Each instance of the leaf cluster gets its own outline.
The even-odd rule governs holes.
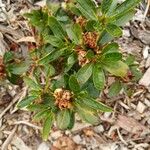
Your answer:
[[[6,53],[4,57],[6,65],[8,77],[15,75],[17,79],[20,74],[25,83],[29,88],[28,96],[19,103],[17,107],[21,108],[25,107],[30,110],[35,112],[34,120],[43,120],[43,138],[47,139],[54,121],[56,121],[57,125],[60,129],[70,129],[73,127],[75,120],[75,114],[77,114],[85,121],[94,125],[99,123],[99,112],[109,112],[113,110],[110,107],[105,105],[98,100],[100,92],[104,90],[108,76],[114,76],[117,80],[110,88],[109,97],[113,96],[119,93],[124,86],[124,79],[128,77],[129,69],[131,71],[135,81],[139,78],[140,74],[134,62],[135,62],[131,55],[126,60],[121,52],[118,44],[114,42],[114,39],[119,38],[122,34],[121,26],[125,25],[133,16],[135,12],[134,8],[141,0],[127,0],[119,5],[116,0],[103,0],[100,5],[96,4],[93,0],[76,0],[76,1],[65,3],[65,8],[59,6],[53,8],[52,3],[45,8],[38,10],[34,10],[26,15],[30,23],[35,29],[35,38],[38,37],[36,45],[38,46],[29,53],[29,57],[27,60],[23,60],[18,63],[14,62],[14,57],[12,53]]]

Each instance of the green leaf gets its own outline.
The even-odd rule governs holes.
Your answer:
[[[61,39],[64,39],[66,36],[66,34],[61,25],[56,19],[56,18],[51,16],[51,17],[48,18],[48,24],[50,27],[52,31],[55,36]]]
[[[15,64],[11,64],[7,66],[7,67],[12,74],[20,75],[26,72],[29,68],[29,64],[26,62],[21,62],[23,63]]]
[[[67,33],[69,37],[76,45],[80,45],[82,42],[82,30],[79,24],[75,24],[71,26],[66,28]]]
[[[51,62],[57,59],[65,53],[63,52],[67,49],[65,48],[59,50],[55,50],[47,54],[42,58],[38,61],[38,64],[42,65],[46,65]]]
[[[43,71],[44,71],[46,77],[50,77],[54,75],[55,73],[55,69],[52,65],[48,64],[49,65],[44,65]]]
[[[99,64],[95,64],[93,68],[93,82],[96,89],[101,90],[104,88],[105,84],[105,75],[102,69],[100,69],[102,68],[97,65]]]
[[[113,2],[113,0],[102,0],[102,1],[101,7],[102,13],[106,14],[109,10],[111,6],[111,5]]]
[[[91,77],[92,73],[93,64],[89,64],[91,63],[87,64],[80,69],[77,74],[77,78],[79,82],[79,84],[83,85],[83,84],[87,82],[90,77]]]
[[[126,0],[116,8],[113,13],[116,14],[125,13],[125,12],[130,10],[134,8],[136,5],[137,7],[137,4],[142,0]]]
[[[108,63],[104,65],[104,68],[113,75],[121,77],[125,77],[127,74],[129,68],[128,67],[124,62],[120,61],[113,63]]]
[[[70,122],[67,129],[72,129],[74,125],[75,121],[75,113],[72,111],[70,111]]]
[[[117,96],[121,90],[122,89],[122,85],[121,82],[117,81],[115,82],[110,86],[108,96],[109,94],[109,97]]]
[[[94,112],[89,109],[88,108],[88,107],[81,106],[77,103],[75,103],[77,113],[79,114],[80,118],[89,123],[95,125],[99,124],[100,121],[98,116],[97,113]]]
[[[110,7],[109,6],[109,10],[107,12],[107,16],[111,16],[112,15],[114,10],[116,7],[118,3],[118,0],[113,0]]]
[[[131,66],[130,69],[132,73],[133,77],[132,81],[137,81],[141,78],[143,74],[142,73],[137,67],[138,66]]]
[[[29,96],[23,99],[23,100],[19,102],[17,106],[18,108],[22,108],[29,105],[35,100],[39,97],[33,96]]]
[[[61,39],[52,35],[46,34],[44,34],[43,37],[43,39],[46,45],[48,43],[54,46],[55,47],[62,47],[64,43]]]
[[[130,66],[130,65],[134,65],[135,60],[135,56],[131,55],[128,55],[128,56],[125,61],[126,64]]]
[[[98,43],[101,45],[103,45],[113,40],[115,38],[105,30],[101,33],[100,39],[99,37]]]
[[[108,24],[106,27],[106,31],[112,35],[114,37],[120,37],[122,35],[122,31],[121,28],[113,24]]]
[[[68,128],[69,124],[70,126],[70,120],[71,118],[70,111],[67,109],[63,110],[60,110],[57,115],[56,120],[56,121],[58,128],[63,130]]]
[[[97,16],[96,15],[96,7],[93,1],[91,0],[83,0],[85,1],[81,0],[77,0],[77,4],[78,2],[77,7],[81,12],[87,19],[98,20]]]
[[[99,101],[96,100],[90,97],[84,96],[82,97],[81,98],[82,102],[83,100],[83,106],[85,104],[86,105],[91,108],[92,108],[97,111],[106,112],[112,112],[112,108],[111,108],[108,106],[107,106]]]
[[[123,26],[132,19],[135,13],[135,10],[130,10],[128,11],[124,13],[125,12],[121,13],[120,13],[114,16],[109,18],[108,20],[109,22],[114,24],[118,26]]]
[[[8,51],[9,52],[5,52],[3,59],[4,63],[5,64],[14,59],[14,54],[12,52]]]
[[[119,45],[116,43],[109,43],[111,44],[107,44],[102,50],[102,54],[114,52],[117,52],[119,48]]]
[[[48,14],[47,13],[42,11],[42,9],[38,9],[40,10],[32,10],[31,13],[27,13],[24,15],[30,19],[30,23],[34,26],[36,26],[40,31],[44,30],[46,25],[47,25],[48,18]]]
[[[77,61],[77,57],[76,53],[72,53],[68,58],[67,60],[67,64],[65,68],[65,72],[68,72],[76,62]]]
[[[122,54],[118,52],[109,52],[111,53],[107,53],[103,55],[101,59],[103,60],[101,61],[105,63],[106,62],[114,62],[118,61],[122,59]]]
[[[47,140],[52,126],[54,118],[52,113],[48,115],[45,121],[43,126],[42,137],[44,140]]]
[[[41,86],[32,79],[26,76],[23,78],[23,79],[26,84],[32,89],[36,91],[38,91],[42,90]]]
[[[46,109],[43,110],[39,112],[35,115],[34,114],[33,120],[37,121],[41,121],[40,120],[45,118],[48,113],[49,113],[48,110],[44,110]]]
[[[72,91],[76,93],[80,91],[80,86],[78,82],[76,77],[74,76],[76,75],[71,75],[69,79],[69,86]]]
[[[7,76],[7,78],[12,84],[19,85],[23,83],[23,81],[22,77],[21,77],[18,75],[8,73]]]
[[[44,110],[48,108],[48,106],[41,104],[32,104],[28,106],[27,105],[27,109],[31,111],[40,111]]]

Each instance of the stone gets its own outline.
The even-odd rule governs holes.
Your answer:
[[[82,139],[81,138],[79,135],[75,135],[73,138],[73,141],[78,144],[81,144]]]
[[[145,98],[144,102],[149,108],[150,106],[150,100],[146,99]]]
[[[94,127],[94,131],[97,133],[101,133],[104,132],[104,127],[101,125]]]
[[[51,138],[55,140],[62,136],[62,134],[60,130],[56,131],[51,133]]]
[[[146,87],[147,89],[150,85],[150,68],[147,69],[147,70],[141,79],[140,78],[139,84],[140,84]]]
[[[50,150],[50,146],[45,142],[44,142],[40,144],[37,150]]]
[[[146,105],[145,105],[141,102],[139,101],[136,109],[139,113],[143,113],[145,111],[146,107]]]

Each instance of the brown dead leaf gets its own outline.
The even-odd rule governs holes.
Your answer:
[[[140,134],[145,133],[145,131],[148,131],[148,128],[147,128],[143,125],[133,118],[121,115],[119,115],[118,118],[117,122],[117,126],[118,126],[123,129],[133,134],[135,134],[142,135]]]
[[[66,136],[62,137],[58,138],[58,139],[56,142],[55,141],[53,146],[56,150],[56,148],[62,150],[76,150],[77,145],[75,143],[72,139]]]

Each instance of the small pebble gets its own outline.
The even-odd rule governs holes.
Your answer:
[[[4,144],[3,143],[1,139],[0,141],[0,145]]]
[[[56,131],[52,133],[51,134],[51,138],[53,138],[55,140],[62,136],[62,134],[60,130]]]
[[[79,135],[75,135],[73,138],[73,141],[78,144],[81,144],[82,139],[81,138]]]
[[[145,98],[144,102],[149,108],[150,106],[150,100],[146,99]]]
[[[94,131],[97,133],[101,133],[104,132],[104,127],[101,125],[94,127]]]
[[[139,101],[139,102],[136,109],[139,113],[143,113],[146,108],[146,107],[143,103]]]
[[[40,144],[37,150],[50,150],[50,146],[45,142],[44,142]]]
[[[123,32],[123,36],[128,37],[130,37],[130,33],[129,29],[124,29]]]
[[[109,118],[111,116],[111,112],[105,112],[104,114],[104,118]]]

